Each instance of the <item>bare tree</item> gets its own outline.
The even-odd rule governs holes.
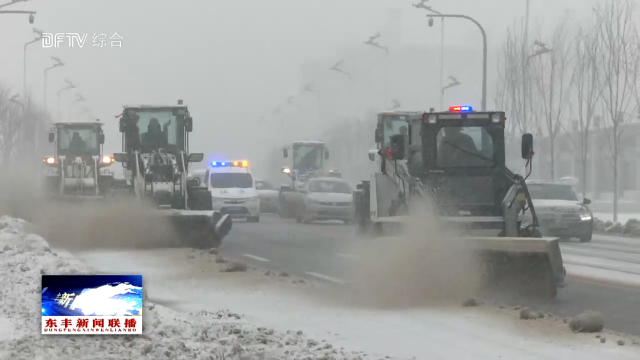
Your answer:
[[[598,6],[595,10],[598,25],[596,31],[599,49],[597,60],[598,71],[597,79],[606,113],[605,120],[609,122],[610,130],[608,137],[612,157],[613,183],[613,220],[617,221],[619,189],[619,181],[618,177],[621,137],[628,118],[625,114],[629,112],[636,94],[640,54],[634,16],[634,0],[609,0],[604,6]]]
[[[572,112],[576,118],[576,126],[579,133],[579,140],[575,147],[579,147],[582,196],[586,198],[590,136],[590,132],[596,109],[598,105],[600,95],[598,81],[597,57],[598,55],[598,40],[595,31],[596,27],[589,28],[580,28],[575,40],[573,69],[571,80],[571,84],[574,89],[572,99]]]
[[[568,39],[569,31],[568,18],[564,17],[558,24],[553,32],[550,47],[538,41],[534,42],[538,49],[530,59],[531,65],[534,69],[534,81],[536,92],[535,102],[540,106],[544,129],[548,136],[550,173],[551,179],[555,179],[555,141],[558,134],[563,128],[563,121],[570,104],[568,100],[571,92],[571,74],[569,70],[571,63],[571,48]]]

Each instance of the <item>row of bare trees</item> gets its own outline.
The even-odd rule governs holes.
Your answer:
[[[7,85],[0,82],[0,160],[2,164],[2,168],[6,170],[9,165],[22,165],[26,162],[32,162],[42,153],[38,150],[49,146],[46,137],[46,133],[51,123],[51,118],[45,113],[41,107],[33,102],[30,94],[23,98],[13,89]]]
[[[499,58],[497,87],[495,93],[496,106],[509,113],[508,132],[514,140],[522,133],[529,132],[545,138],[548,145],[547,158],[551,178],[556,179],[556,144],[558,136],[563,133],[573,133],[566,139],[571,139],[580,160],[581,186],[585,195],[590,152],[590,141],[593,137],[592,130],[597,130],[605,140],[607,149],[596,149],[608,153],[613,177],[613,207],[615,220],[618,208],[620,154],[626,127],[635,117],[639,110],[640,98],[639,76],[640,64],[640,29],[635,15],[636,5],[634,0],[608,0],[603,4],[596,6],[588,19],[576,20],[567,15],[557,24],[551,33],[545,34],[539,29],[533,29],[530,42],[526,37],[527,32],[521,22],[509,27]]]

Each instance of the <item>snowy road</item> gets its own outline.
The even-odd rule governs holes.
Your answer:
[[[640,316],[637,312],[640,295],[640,240],[598,235],[594,235],[593,242],[588,244],[572,243],[563,243],[561,247],[568,274],[568,287],[560,291],[558,298],[554,303],[548,304],[533,302],[521,304],[542,309],[563,317],[574,316],[586,310],[602,311],[607,317],[606,325],[609,329],[640,335]],[[271,216],[264,216],[259,224],[236,223],[221,252],[227,256],[242,260],[255,266],[285,272],[307,278],[340,285],[346,282],[346,272],[350,262],[359,260],[346,249],[354,233],[353,227],[335,223],[324,223],[305,225]]]

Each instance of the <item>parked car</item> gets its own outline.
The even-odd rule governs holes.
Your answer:
[[[260,212],[277,212],[278,208],[278,197],[279,193],[277,189],[269,182],[264,180],[256,180],[255,182],[258,195],[260,199]]]
[[[588,199],[579,200],[571,185],[565,182],[541,181],[527,181],[527,186],[529,190],[540,225],[540,230],[543,236],[556,236],[562,239],[577,238],[582,242],[590,242],[592,238],[593,228],[593,215],[588,205],[592,202]]]
[[[340,178],[330,177],[319,177],[310,179],[305,189],[300,190],[302,196],[296,212],[296,218],[297,222],[309,223],[315,220],[340,220],[347,224],[352,223],[354,215],[352,199],[352,189],[348,182]]]

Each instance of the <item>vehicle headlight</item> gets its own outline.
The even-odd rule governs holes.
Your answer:
[[[588,208],[584,207],[581,207],[580,212],[581,221],[582,220],[590,220],[592,219],[592,215]]]

